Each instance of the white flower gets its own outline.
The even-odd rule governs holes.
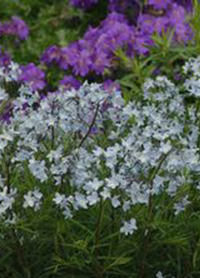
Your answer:
[[[3,151],[4,149],[7,145],[8,144],[7,140],[3,139],[0,138],[0,151]]]
[[[161,271],[159,271],[158,273],[157,271],[156,278],[164,278],[164,277]]]
[[[102,190],[100,194],[103,198],[103,200],[105,200],[111,197],[111,194],[109,189],[105,187],[103,190],[103,192]]]
[[[102,187],[103,183],[104,185],[104,182],[97,179],[98,178],[93,178],[95,179],[91,181],[88,181],[84,187],[83,187],[88,193],[94,191],[98,191],[99,188]]]
[[[124,221],[124,225],[120,228],[120,232],[125,234],[126,235],[133,234],[134,231],[137,230],[136,220],[133,218],[128,221]]]
[[[59,204],[63,203],[63,200],[64,202],[66,198],[64,194],[61,194],[57,192],[56,191],[55,198],[53,198],[53,202],[54,201],[56,205],[61,205]]]
[[[87,205],[88,201],[85,196],[85,195],[82,194],[77,192],[75,195],[75,204],[79,209],[79,207],[82,208],[87,209],[88,207]]]
[[[182,200],[175,204],[174,205],[175,215],[177,215],[181,212],[184,211],[186,206],[191,203],[188,199],[188,195],[186,195]]]
[[[2,198],[1,194],[0,197],[0,215],[4,213],[10,208],[12,208],[12,205],[14,201],[14,199],[9,197],[10,196],[5,196]]]
[[[1,106],[1,102],[2,100],[6,100],[10,97],[9,96],[4,89],[0,87],[0,108]]]
[[[25,202],[24,200],[23,207],[25,208],[29,207],[34,208],[35,212],[36,211],[40,208],[41,204],[41,200],[43,196],[43,194],[37,189],[33,190],[35,191],[30,191],[26,194],[24,196]]]
[[[57,150],[51,150],[47,156],[47,157],[51,163],[54,159],[56,161],[60,160],[63,154],[63,147],[60,145]]]
[[[165,154],[167,154],[171,149],[172,148],[170,143],[168,141],[167,143],[161,142],[160,149],[161,152]]]
[[[16,214],[12,212],[12,214],[6,219],[4,223],[7,225],[15,225],[17,221],[17,215]]]
[[[106,179],[106,183],[108,188],[114,189],[119,186],[120,182],[119,178],[117,177],[119,176],[113,176],[115,177],[107,178]]]
[[[88,203],[89,205],[93,205],[97,203],[99,200],[99,198],[97,192],[92,192],[92,194],[87,196]]]
[[[16,193],[17,193],[16,189],[11,189],[10,193],[8,193],[8,189],[9,188],[5,187],[4,186],[3,191],[0,192],[0,216],[5,214],[8,209],[12,209],[12,206],[15,200]]]
[[[93,151],[94,155],[98,157],[99,157],[104,154],[104,150],[101,148],[97,146]]]
[[[29,165],[28,165],[31,172],[34,176],[42,182],[46,181],[48,178],[48,177],[46,173],[45,161],[44,160],[42,161],[38,161],[34,159],[30,159],[32,160],[29,160]]]
[[[123,205],[123,211],[125,212],[129,210],[131,205],[130,202],[131,201],[125,201]]]
[[[111,202],[113,207],[116,208],[120,206],[121,204],[119,200],[118,201],[119,196],[115,196],[111,198]]]

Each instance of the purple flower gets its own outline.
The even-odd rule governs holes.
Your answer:
[[[193,0],[176,0],[176,2],[178,5],[182,5],[185,9],[186,8],[187,11],[191,11],[193,7]]]
[[[115,91],[119,91],[121,90],[120,85],[120,84],[115,81],[110,80],[112,79],[107,79],[109,80],[104,81],[103,86],[104,90],[108,91],[109,93],[113,93]]]
[[[181,6],[174,3],[172,6],[171,10],[168,13],[169,21],[171,25],[171,26],[175,31],[175,40],[178,42],[186,42],[191,39],[192,39],[193,35],[192,29],[190,28],[189,24],[185,21],[186,13],[185,9]]]
[[[13,16],[11,20],[6,22],[2,23],[0,28],[1,32],[0,33],[3,35],[11,35],[17,37],[22,40],[25,40],[29,34],[29,29],[25,22],[19,18],[15,16]]]
[[[105,52],[101,51],[99,51],[97,50],[94,54],[92,58],[92,63],[91,67],[93,71],[97,74],[103,74],[103,73],[105,69],[110,67],[111,65],[111,59],[109,59],[107,54]]]
[[[73,42],[75,43],[71,43],[69,46],[61,48],[61,57],[59,63],[60,68],[65,70],[68,69],[69,66],[73,66],[76,62],[78,58],[79,54],[79,47],[78,42]]]
[[[156,9],[167,9],[168,5],[172,3],[172,0],[148,0],[148,4],[151,5]]]
[[[46,84],[44,80],[45,77],[45,73],[40,69],[32,63],[29,64],[25,66],[21,66],[22,73],[21,73],[19,77],[19,81],[24,82],[24,83],[29,85],[32,89],[33,90],[42,90]]]
[[[41,58],[41,62],[44,64],[48,65],[49,66],[53,64],[54,63],[59,63],[59,62],[61,58],[61,51],[60,47],[59,47],[55,45],[53,45],[46,49]]]
[[[117,48],[127,46],[133,43],[134,31],[134,27],[130,26],[125,18],[122,14],[118,14],[114,12],[110,14],[105,20],[101,22],[99,27],[95,28],[89,28],[87,32],[85,33],[84,38],[77,41],[73,43],[68,46],[61,48],[60,53],[56,46],[53,46],[47,49],[44,53],[41,59],[43,63],[50,64],[53,60],[58,64],[60,68],[66,70],[71,67],[72,71],[75,75],[79,75],[83,77],[93,71],[97,74],[103,74],[104,70],[111,66],[112,62],[115,58],[115,52]],[[129,46],[129,51],[132,50]]]
[[[73,71],[75,75],[79,75],[83,77],[87,75],[91,69],[92,62],[91,59],[90,52],[86,50],[82,50],[81,52],[80,50],[78,57],[75,57],[73,63]]]
[[[10,64],[11,60],[11,59],[10,55],[6,52],[2,51],[2,49],[0,46],[0,66],[2,67],[6,67]]]
[[[172,3],[164,16],[154,16],[146,14],[141,14],[138,20],[138,29],[141,31],[138,33],[143,35],[139,35],[139,41],[144,40],[145,42],[145,36],[150,38],[150,37],[154,32],[160,35],[162,35],[163,32],[167,32],[169,30],[173,30],[175,31],[173,39],[173,42],[186,42],[191,39],[192,39],[193,35],[193,33],[189,25],[185,20],[186,16],[186,11],[182,6],[175,4],[177,3]],[[151,45],[151,43],[149,40],[150,44],[147,45]],[[163,3],[163,1],[160,2]],[[138,40],[137,38],[136,41]]]
[[[153,40],[152,40],[150,35],[142,32],[142,31],[140,32],[136,32],[135,36],[135,40],[133,46],[133,48],[136,54],[140,55],[144,55],[148,54],[149,51],[148,46],[150,46],[154,45]]]
[[[165,16],[156,17],[151,15],[146,14],[142,14],[139,18],[138,21],[138,25],[140,29],[143,34],[151,34],[155,32],[156,32],[159,34],[163,33],[161,32],[163,31],[167,31],[167,29],[169,26],[170,25],[169,18]]]
[[[64,76],[64,78],[59,82],[62,87],[63,85],[65,89],[70,89],[75,88],[77,90],[80,88],[81,84],[81,82],[73,77],[72,75],[67,75],[69,76]]]

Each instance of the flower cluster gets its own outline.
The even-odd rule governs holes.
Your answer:
[[[168,30],[174,30],[174,40],[180,43],[181,42],[186,42],[191,39],[192,39],[193,35],[192,31],[189,25],[190,24],[185,21],[186,16],[186,12],[184,8],[176,3],[172,3],[169,7],[165,12],[165,16],[160,16],[158,17],[146,14],[142,14],[138,19],[140,26],[141,30],[147,35],[151,35],[155,32],[161,35]],[[164,2],[163,1],[159,2],[159,3],[163,4]]]
[[[200,97],[200,78],[199,80],[200,74],[200,57],[199,57],[195,59],[194,58],[190,58],[188,62],[187,61],[184,67],[183,66],[184,74],[185,74],[190,77],[185,81],[184,85],[186,89],[190,94],[191,96]]]
[[[106,92],[102,85],[86,83],[77,90],[71,88],[66,91],[65,87],[61,87],[57,92],[48,94],[42,100],[37,92],[33,94],[28,87],[20,87],[20,96],[13,101],[13,113],[9,123],[2,123],[0,138],[0,167],[3,183],[3,192],[0,196],[0,206],[1,216],[7,219],[7,212],[11,210],[14,203],[24,201],[22,205],[24,208],[29,207],[37,210],[43,207],[43,200],[51,195],[55,207],[59,208],[66,218],[71,218],[77,210],[88,209],[100,202],[109,202],[113,209],[121,210],[124,215],[129,215],[129,220],[125,222],[120,231],[126,235],[131,234],[137,229],[135,217],[130,219],[131,208],[138,204],[148,205],[150,198],[160,195],[164,192],[172,199],[176,196],[173,207],[175,216],[182,212],[190,203],[190,196],[178,191],[186,184],[192,186],[198,190],[199,178],[199,125],[197,125],[199,114],[194,103],[187,105],[184,99],[184,95],[179,93],[179,89],[165,77],[157,77],[156,80],[147,80],[144,85],[144,97],[142,101],[133,101],[126,106],[119,91]],[[32,177],[33,187],[28,189],[18,186],[26,176]],[[2,89],[1,99],[7,99],[7,95]],[[8,179],[8,173],[3,170],[5,169],[15,176]],[[22,194],[23,198],[14,198],[12,192],[18,197]],[[13,211],[19,218],[24,216]],[[48,183],[48,187],[41,185]],[[5,162],[9,167],[5,168]]]
[[[10,63],[6,66],[1,66],[0,71],[0,85],[3,86],[3,84],[1,83],[8,82],[6,83],[13,82],[17,82],[20,74],[21,72],[20,68],[18,64],[13,62],[14,61],[10,61]]]
[[[43,71],[33,63],[30,63],[24,66],[20,66],[12,61],[10,57],[7,53],[2,51],[0,47],[0,67],[1,65],[0,79],[4,80],[4,78],[6,82],[11,82],[13,81],[25,84],[29,86],[33,91],[37,90],[41,90],[45,87],[46,83],[45,79],[45,75],[44,71]],[[72,79],[71,78],[70,81],[73,85]],[[62,82],[66,81],[64,79]]]
[[[85,34],[83,39],[73,43],[66,47],[60,48],[53,46],[47,49],[41,58],[42,63],[49,65],[53,63],[58,63],[59,67],[65,70],[72,67],[72,70],[75,75],[79,75],[83,77],[91,72],[95,72],[97,74],[103,74],[104,70],[111,67],[113,62],[113,57],[114,53],[117,48],[122,47],[127,44],[130,54],[133,52],[133,39],[134,33],[132,29],[128,24],[123,15],[115,13],[112,13],[102,22],[98,28],[90,28]]]
[[[138,0],[109,0],[109,6],[108,6],[110,11],[115,11],[124,13],[125,11],[126,10],[131,8],[140,6],[140,1]],[[147,3],[147,4],[151,5],[156,9],[167,9],[169,5],[175,2],[183,6],[188,9],[191,9],[192,5],[192,1],[190,0],[148,0]],[[70,0],[70,4],[76,7],[83,9],[87,9],[98,2],[98,0]]]
[[[11,102],[7,101],[9,97],[9,94],[15,94],[16,96],[15,87],[20,87],[20,84],[26,85],[28,86],[30,91],[40,90],[44,88],[45,84],[46,84],[44,79],[45,75],[44,72],[37,67],[32,63],[27,65],[28,66],[20,66],[16,63],[14,63],[9,57],[9,59],[8,63],[5,63],[1,66],[0,71],[0,85],[3,86],[6,82],[7,86],[12,90],[7,93],[4,89],[5,88],[1,87],[0,92],[0,106],[1,108],[1,104],[6,106],[5,107],[5,108],[0,116],[0,120],[4,121],[9,122],[12,111],[13,106]],[[3,102],[7,100],[6,104]],[[5,52],[4,55],[6,55]]]
[[[148,46],[155,45],[151,35],[155,33],[161,35],[165,32],[174,30],[173,41],[175,43],[185,42],[185,43],[193,37],[192,31],[189,25],[186,21],[186,9],[182,6],[172,1],[153,1],[153,0],[148,3],[156,8],[154,9],[163,9],[163,14],[158,16],[152,15],[147,11],[141,12],[140,4],[136,1],[110,1],[109,9],[111,11],[106,18],[102,21],[98,27],[90,27],[85,33],[83,38],[66,46],[61,48],[55,45],[51,46],[45,50],[41,58],[42,64],[46,64],[48,66],[54,64],[58,65],[61,69],[66,70],[70,69],[74,75],[84,77],[92,73],[99,75],[103,75],[106,69],[109,70],[117,66],[118,59],[116,56],[116,49],[123,48],[128,57],[132,58],[136,55],[146,55],[149,51]],[[127,10],[135,12],[137,9],[136,21],[134,24],[126,15],[125,10]]]
[[[11,20],[10,21],[6,21],[2,23],[0,23],[0,36],[8,35],[16,37],[21,40],[25,40],[28,37],[29,33],[29,29],[25,22],[23,20],[16,16],[13,16]]]

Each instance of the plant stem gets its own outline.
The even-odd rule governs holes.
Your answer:
[[[91,123],[87,132],[81,141],[79,145],[79,148],[82,147],[83,144],[89,135],[95,123],[97,115],[98,115],[99,107],[101,105],[98,104],[93,118]]]
[[[99,251],[100,239],[101,225],[103,217],[104,208],[103,203],[103,199],[101,198],[100,202],[99,213],[96,226],[95,237],[95,248],[94,253],[97,266],[96,267],[96,277],[99,278],[103,278],[103,270],[101,265],[99,261]]]

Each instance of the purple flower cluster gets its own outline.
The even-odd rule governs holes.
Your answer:
[[[109,4],[108,5],[109,11],[114,12],[112,11],[123,13],[128,9],[133,8],[138,8],[138,6],[142,7],[141,6],[140,0],[109,0]],[[183,6],[188,10],[191,10],[192,6],[192,0],[147,0],[147,4],[152,6],[153,8],[158,9],[167,9],[168,5],[171,4],[176,3]],[[97,0],[70,0],[70,4],[73,6],[86,10],[99,1]]]
[[[175,2],[179,5],[181,5],[186,8],[187,11],[192,11],[193,5],[193,0],[176,0]]]
[[[146,13],[142,13],[138,14],[137,26],[131,25],[126,16],[118,12],[111,12],[106,19],[102,21],[98,27],[90,27],[86,32],[83,38],[65,47],[61,48],[57,46],[50,46],[44,53],[41,58],[41,62],[49,66],[56,63],[61,69],[66,70],[71,69],[74,75],[84,77],[91,73],[94,73],[98,75],[103,75],[105,70],[115,67],[117,64],[117,58],[115,53],[118,48],[123,48],[128,56],[132,58],[135,55],[146,55],[148,52],[148,46],[153,45],[152,34],[156,33],[160,35],[169,30],[174,30],[174,42],[186,42],[192,38],[192,31],[189,25],[185,20],[186,16],[186,10],[181,6],[175,3],[171,0],[162,1],[160,0],[149,0],[148,3],[157,9],[166,9],[163,15],[157,16]],[[110,0],[109,10],[118,10],[122,11],[131,5],[136,4],[137,1],[124,1],[120,0],[116,1]]]
[[[136,20],[138,15],[141,10],[141,7],[140,0],[109,0],[108,8],[110,12],[126,13],[126,11],[131,12],[131,15],[136,17]]]
[[[192,39],[193,35],[192,31],[189,25],[190,24],[185,21],[186,16],[186,12],[184,8],[181,6],[175,3],[173,3],[167,10],[164,16],[155,16],[147,14],[141,14],[138,19],[138,25],[140,29],[144,36],[148,36],[150,37],[153,33],[157,33],[161,35],[162,33],[167,31],[168,30],[174,30],[174,38],[173,36],[174,41],[181,42],[186,42],[191,39]],[[162,1],[158,3],[163,3],[163,1]],[[156,2],[154,1],[152,0],[152,2]]]
[[[165,1],[161,0],[148,0],[148,4],[151,5],[156,9],[167,9],[168,5],[172,3],[172,0],[163,0]]]
[[[61,53],[62,53],[61,49],[57,46],[53,45],[54,46],[51,46],[47,49],[46,50],[42,56],[42,60],[45,65],[49,66],[55,63],[55,64],[60,63],[61,63],[61,58],[62,60]]]
[[[0,36],[6,35],[10,35],[16,37],[21,40],[25,40],[29,34],[29,29],[25,22],[19,18],[15,16],[14,15],[10,21],[5,21],[4,23],[0,23]]]
[[[91,7],[92,5],[97,3],[99,1],[97,0],[70,0],[70,4],[74,6],[85,10]]]
[[[51,46],[46,50],[41,59],[42,63],[48,65],[53,63],[57,63],[61,68],[66,70],[70,67],[75,75],[79,75],[83,77],[87,75],[88,73],[93,72],[97,74],[103,74],[104,70],[109,67],[113,66],[114,60],[114,54],[117,48],[122,47],[126,45],[127,51],[131,54],[133,53],[134,43],[135,38],[134,33],[134,28],[128,24],[127,20],[125,19],[124,15],[115,13],[111,13],[104,21],[102,21],[99,27],[95,28],[90,27],[82,39],[75,42],[66,47],[62,48],[61,49],[55,46]]]
[[[156,9],[166,9],[170,6],[168,5],[175,3],[182,6],[187,10],[189,11],[192,10],[193,2],[193,0],[163,0],[165,1],[161,0],[148,0],[148,3],[151,5]]]
[[[34,64],[35,63],[30,63],[29,65],[23,66],[20,67],[21,71],[22,71],[18,79],[19,81],[29,85],[30,86],[32,90],[42,90],[45,86],[46,85],[45,80],[45,73]]]

